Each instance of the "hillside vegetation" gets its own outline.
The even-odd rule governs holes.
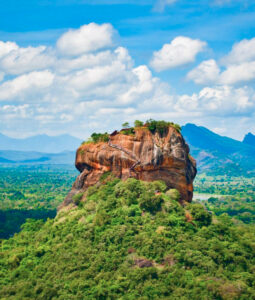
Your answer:
[[[190,204],[184,208],[178,202],[178,193],[174,190],[167,191],[164,182],[145,183],[131,178],[124,182],[109,175],[102,178],[100,186],[94,186],[88,189],[85,194],[75,199],[77,207],[63,209],[55,218],[46,222],[30,220],[23,226],[23,230],[12,238],[2,241],[0,257],[0,299],[245,299],[255,299],[255,241],[254,226],[250,225],[241,226],[233,224],[229,217],[223,215],[218,218],[212,215],[200,204]]]

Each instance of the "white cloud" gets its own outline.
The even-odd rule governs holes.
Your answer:
[[[231,65],[223,72],[222,73],[220,77],[220,82],[224,84],[233,84],[243,82],[247,82],[252,80],[255,79],[255,61],[251,62],[247,62],[237,65]]]
[[[195,59],[197,54],[205,49],[206,43],[197,39],[196,40],[183,36],[179,36],[172,40],[170,44],[165,44],[160,50],[153,53],[153,57],[150,63],[151,67],[155,69],[158,72],[168,69],[174,68],[185,64],[193,62]]]
[[[207,87],[201,90],[198,96],[199,101],[201,106],[209,111],[214,112],[218,115],[225,115],[230,114],[232,115],[236,113],[238,114],[243,113],[249,113],[250,109],[255,109],[255,103],[254,90],[247,88],[249,87],[236,88],[224,85],[226,86],[211,87]]]
[[[100,25],[93,23],[89,23],[91,24],[81,26],[78,30],[70,30],[62,35],[57,42],[57,47],[62,54],[67,55],[78,55],[94,51],[114,45],[113,44],[113,40],[114,30],[111,24],[104,24]]]
[[[10,42],[6,42],[0,41],[0,58],[3,57],[12,51],[18,49],[18,47],[16,43]]]
[[[220,60],[222,66],[221,70],[220,68],[215,60],[211,59],[203,62],[187,74],[187,78],[194,81],[195,83],[205,85],[209,83],[227,85],[232,85],[239,84],[243,82],[247,83],[255,79],[255,38],[249,40],[243,40],[233,46],[231,52]],[[225,66],[225,69],[222,68]]]
[[[54,59],[53,54],[51,54],[45,46],[34,47],[20,48],[16,44],[10,43],[14,44],[6,48],[12,49],[4,54],[0,59],[0,69],[4,71],[6,74],[10,74],[15,75],[35,70],[39,70],[44,69],[50,66],[54,63]],[[8,42],[4,44],[8,44]]]
[[[6,81],[1,85],[0,86],[0,100],[5,100],[14,99],[14,98],[23,96],[24,93],[28,92],[37,92],[38,90],[42,90],[51,85],[53,81],[54,77],[54,76],[50,71],[46,71],[38,72],[35,71],[30,73],[19,76],[12,80]]]
[[[142,100],[143,97],[149,96],[150,97],[153,90],[158,82],[158,78],[153,78],[151,73],[147,66],[140,66],[132,70],[132,72],[134,76],[134,81],[133,83],[127,91],[119,96],[119,101],[120,103],[124,103],[126,104],[131,103],[136,99]]]
[[[197,67],[192,70],[187,74],[187,78],[194,81],[195,83],[200,84],[204,84],[213,83],[217,81],[219,76],[220,70],[215,60],[211,59],[210,60],[204,61],[197,66]]]
[[[222,117],[240,117],[240,115],[246,115],[246,116],[254,114],[255,110],[255,101],[254,90],[248,87],[236,88],[228,86],[217,86],[215,87],[206,87],[202,89],[199,93],[195,93],[192,95],[185,95],[179,96],[178,100],[176,103],[175,109],[181,112],[185,112],[188,106],[191,113],[201,117],[209,118]],[[236,124],[231,124],[234,126]]]
[[[255,60],[255,50],[254,52],[255,46],[255,38],[253,38],[249,40],[245,39],[233,45],[231,52],[226,56],[222,60],[224,64],[230,65],[233,64],[237,64],[245,62],[249,62]]]
[[[126,120],[131,122],[137,119],[145,120],[150,118],[171,120],[183,124],[190,121],[200,124],[209,125],[213,128],[226,128],[235,134],[239,129],[239,123],[235,120],[240,120],[240,116],[245,119],[241,128],[249,128],[255,115],[254,96],[254,89],[247,87],[234,88],[220,81],[221,75],[216,79],[218,71],[217,63],[213,60],[204,61],[194,70],[190,72],[189,78],[201,84],[217,83],[205,86],[199,93],[176,95],[168,84],[153,75],[148,66],[144,65],[135,65],[127,50],[122,47],[112,48],[112,43],[99,49],[97,47],[73,56],[66,52],[60,52],[57,46],[52,48],[44,46],[20,48],[16,43],[2,43],[5,53],[0,59],[0,66],[5,60],[5,68],[0,85],[0,130],[17,136],[41,133],[56,134],[65,132],[85,138],[95,131],[111,131],[117,127]],[[172,41],[168,55],[173,61],[169,60],[171,67],[181,65],[195,59],[196,54],[204,48],[207,43],[182,37],[178,37]],[[72,49],[73,36],[71,35],[69,46]],[[223,124],[219,121],[219,117],[227,121]],[[226,124],[231,117],[231,125]],[[49,58],[44,64],[45,57]]]
[[[63,73],[67,73],[73,70],[79,70],[95,66],[102,65],[107,65],[113,58],[112,52],[108,50],[97,53],[94,53],[84,54],[80,56],[74,58],[70,58],[62,57],[56,61],[55,65],[55,69],[59,71],[57,72]]]

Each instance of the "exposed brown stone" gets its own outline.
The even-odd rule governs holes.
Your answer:
[[[174,127],[169,126],[168,130],[162,136],[158,133],[153,134],[146,128],[135,128],[135,135],[126,135],[122,132],[111,134],[109,142],[91,143],[81,145],[77,151],[75,164],[77,169],[81,172],[74,183],[71,191],[60,208],[67,205],[72,202],[72,198],[76,193],[84,191],[90,186],[96,184],[105,172],[110,171],[116,176],[124,180],[131,177],[141,180],[148,181],[163,180],[167,184],[168,188],[174,188],[180,191],[181,197],[181,201],[191,202],[193,194],[193,181],[196,174],[196,165],[195,161],[189,154],[189,148],[182,136]]]
[[[153,262],[149,260],[142,258],[138,258],[140,259],[135,259],[134,262],[136,266],[140,268],[144,268],[153,267]]]

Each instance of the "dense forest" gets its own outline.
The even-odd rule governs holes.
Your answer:
[[[73,182],[77,172],[74,168],[68,165],[40,165],[42,166],[30,165],[17,166],[11,165],[2,165],[0,168],[0,238],[7,238],[20,230],[20,226],[24,223],[27,218],[42,219],[53,218],[56,214],[56,208],[61,203],[68,192]]]
[[[206,207],[209,210],[213,212],[217,215],[221,215],[225,213],[232,217],[234,221],[241,221],[244,223],[255,223],[255,177],[246,177],[240,176],[241,177],[230,176],[209,176],[202,174],[197,176],[195,183],[195,188],[196,194],[194,198],[200,199],[204,198],[202,202]]]
[[[178,202],[179,195],[176,190],[167,191],[163,182],[146,183],[133,179],[123,182],[108,173],[102,176],[100,187],[91,187],[85,195],[77,194],[74,199],[76,206],[69,210],[63,210],[55,217],[57,208],[69,190],[78,172],[69,166],[20,166],[16,168],[6,165],[1,167],[0,186],[0,236],[1,240],[0,265],[0,299],[172,299],[255,299],[255,272],[254,268],[255,236],[254,177],[237,177],[198,175],[195,181],[195,195],[193,203],[183,207]]]
[[[30,220],[22,226],[22,231],[7,240],[2,240],[1,245],[0,266],[1,264],[0,295],[1,299],[204,299],[255,299],[255,272],[254,268],[255,258],[255,242],[254,225],[233,222],[227,213],[217,217],[198,203],[189,204],[184,208],[178,202],[178,194],[173,190],[167,191],[163,182],[146,183],[132,179],[123,182],[110,176],[103,178],[101,186],[90,187],[84,196],[86,201],[81,201],[81,197],[75,197],[77,206],[70,210],[66,209],[60,212],[55,219],[49,219],[45,222]]]

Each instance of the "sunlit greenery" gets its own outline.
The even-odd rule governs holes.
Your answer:
[[[181,126],[172,122],[167,122],[162,120],[158,121],[151,119],[150,119],[146,121],[146,126],[152,133],[157,132],[159,132],[161,134],[165,133],[169,126],[171,126],[175,128],[178,132],[181,132]]]
[[[195,191],[200,193],[196,194],[194,198],[200,200],[207,208],[209,210],[213,212],[217,215],[221,215],[226,213],[235,220],[241,221],[245,223],[255,223],[255,177],[248,177],[239,176],[241,177],[227,176],[210,176],[204,174],[198,175],[195,181]]]
[[[132,179],[123,182],[118,179],[108,181],[106,175],[103,185],[89,188],[77,207],[72,210],[60,212],[57,217],[44,223],[40,221],[29,221],[23,226],[23,230],[12,238],[2,241],[0,259],[0,299],[230,299],[255,299],[255,273],[254,269],[255,257],[255,242],[254,225],[235,225],[228,216],[215,217],[200,204],[193,204],[183,207],[171,195],[176,196],[176,192],[168,193],[163,182],[146,183]]]
[[[21,166],[9,165],[2,165],[0,168],[0,238],[6,238],[18,231],[19,231],[20,225],[24,223],[27,218],[44,219],[55,216],[57,207],[64,199],[71,187],[74,180],[78,173],[73,167],[66,165],[53,166],[49,165],[36,165],[32,166],[26,165]]]
[[[89,138],[85,141],[81,144],[95,143],[102,142],[108,142],[109,140],[109,135],[106,131],[105,133],[93,133],[90,138]]]
[[[135,130],[136,128],[140,128],[142,127],[149,130],[153,133],[157,132],[162,135],[162,134],[166,133],[167,129],[171,127],[175,128],[178,132],[181,132],[181,126],[172,122],[168,122],[161,120],[157,121],[157,120],[150,119],[145,122],[139,120],[135,120],[134,123],[134,127],[130,126],[130,122],[125,122],[122,124],[122,128],[121,133],[125,135],[129,135],[134,136],[135,134]],[[81,144],[86,144],[102,142],[107,142],[109,141],[109,137],[110,135],[106,132],[104,133],[94,133],[85,141]],[[80,150],[81,152],[80,153],[82,154],[82,150]]]

